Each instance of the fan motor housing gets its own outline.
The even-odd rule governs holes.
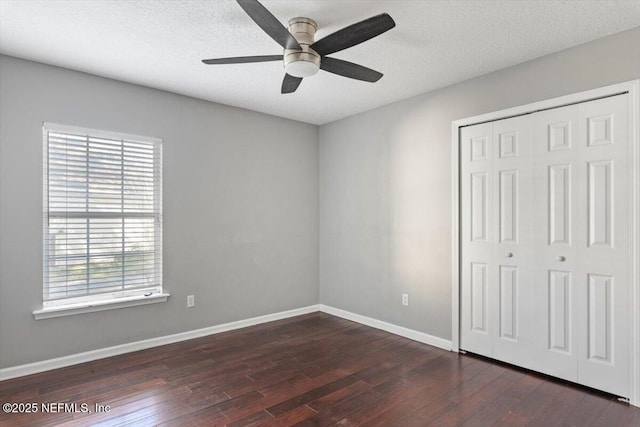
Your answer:
[[[317,73],[320,68],[320,55],[308,46],[314,43],[314,37],[317,27],[316,22],[311,19],[303,17],[298,17],[289,20],[288,25],[288,29],[301,46],[301,49],[284,49],[284,65],[286,73],[292,76],[301,78],[308,77]]]

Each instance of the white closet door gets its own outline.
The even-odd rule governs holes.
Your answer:
[[[493,122],[493,201],[492,205],[494,229],[493,262],[490,268],[490,301],[496,301],[491,314],[493,329],[493,358],[530,368],[532,326],[531,317],[531,252],[532,170],[531,117],[521,116]]]
[[[579,314],[576,308],[578,299],[577,288],[581,286],[577,273],[578,263],[578,202],[578,106],[574,105],[533,114],[533,211],[533,282],[532,303],[535,314],[533,333],[533,360],[532,369],[572,381],[578,381],[578,335],[577,330]]]
[[[629,162],[628,95],[621,95],[463,128],[461,132],[461,348],[622,396],[629,397],[629,253],[630,225],[629,184],[631,180]]]
[[[460,231],[462,252],[461,275],[462,280],[461,295],[461,341],[465,350],[487,356],[492,356],[493,350],[492,345],[493,325],[491,324],[492,314],[495,310],[494,303],[490,297],[495,281],[492,276],[493,216],[493,178],[492,165],[493,150],[492,123],[488,123],[461,128],[460,164],[461,168],[461,218]]]
[[[579,266],[576,272],[578,297],[577,310],[580,315],[577,322],[579,341],[581,346],[578,357],[578,382],[582,384],[623,396],[629,396],[629,244],[630,236],[628,186],[631,179],[628,166],[629,150],[627,94],[579,104],[579,162],[578,178],[581,184],[579,190],[578,223]]]

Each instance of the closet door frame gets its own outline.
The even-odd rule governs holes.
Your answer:
[[[539,111],[588,101],[619,94],[628,93],[629,136],[630,158],[629,166],[630,234],[629,291],[629,364],[631,377],[629,403],[640,408],[640,132],[638,120],[640,112],[640,79],[625,82],[516,107],[453,121],[452,126],[452,290],[452,351],[459,352],[460,338],[460,289],[461,285],[460,198],[460,131],[462,127],[533,113]]]

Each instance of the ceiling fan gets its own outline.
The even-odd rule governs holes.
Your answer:
[[[317,73],[320,69],[349,78],[370,82],[377,82],[384,74],[363,66],[336,58],[332,58],[327,55],[352,47],[379,35],[393,28],[396,24],[389,15],[384,13],[346,27],[315,42],[314,37],[317,27],[316,22],[309,18],[299,17],[289,20],[288,29],[261,4],[256,0],[236,0],[253,21],[285,49],[282,55],[270,55],[208,59],[201,61],[206,64],[231,64],[276,61],[284,60],[285,75],[280,93],[292,93],[297,89],[304,77],[309,77]]]

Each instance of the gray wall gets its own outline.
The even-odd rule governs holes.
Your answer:
[[[640,27],[621,33],[355,116],[322,126],[320,132],[320,302],[447,339],[451,339],[451,199],[451,124],[454,120],[607,85],[640,78]],[[410,307],[401,306],[401,292],[410,294]]]
[[[318,303],[318,127],[202,101],[54,67],[3,56],[0,60],[0,364],[2,368],[189,330]],[[173,295],[164,303],[37,321],[31,314],[42,302],[42,121],[164,138],[164,287]],[[196,308],[186,309],[187,294],[196,294]]]

